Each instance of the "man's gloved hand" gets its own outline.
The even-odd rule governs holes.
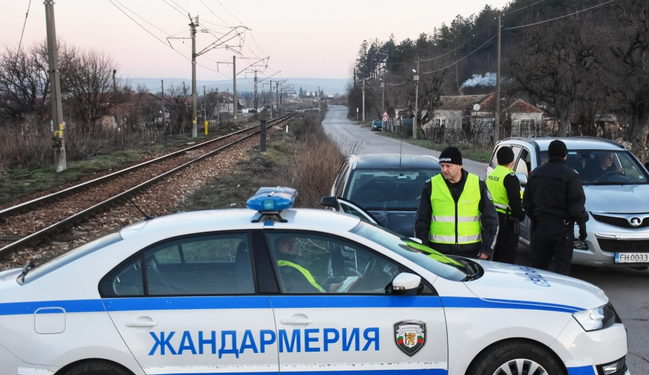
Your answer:
[[[583,241],[585,240],[587,236],[586,227],[585,225],[581,225],[579,228],[579,240]]]

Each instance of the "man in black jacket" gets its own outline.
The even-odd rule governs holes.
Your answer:
[[[578,174],[571,168],[564,164],[567,154],[566,144],[559,140],[555,140],[550,143],[548,151],[549,158],[548,162],[536,168],[530,176],[523,198],[523,207],[527,216],[532,220],[533,242],[532,240],[533,267],[549,270],[563,274],[568,275],[573,254],[574,228],[576,222],[579,227],[579,239],[583,241],[586,237],[586,223],[588,216],[585,210],[585,196]]]

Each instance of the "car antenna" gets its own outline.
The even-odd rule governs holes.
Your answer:
[[[153,217],[148,215],[129,197],[128,200],[145,218],[145,220],[149,220],[154,218]]]

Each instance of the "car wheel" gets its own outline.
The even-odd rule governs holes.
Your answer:
[[[496,344],[489,349],[482,352],[473,362],[467,374],[484,375],[566,375],[565,367],[556,359],[554,355],[538,345],[533,344],[522,340],[514,340]]]
[[[101,361],[86,361],[81,363],[74,366],[65,372],[64,375],[133,375],[131,372],[121,366],[109,362]]]

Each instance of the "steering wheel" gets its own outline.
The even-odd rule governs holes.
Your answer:
[[[612,170],[614,171],[610,171],[606,172],[602,175],[595,179],[595,181],[604,181],[609,178],[613,176],[621,176],[625,177],[625,175],[624,173],[617,170]]]
[[[362,274],[360,276],[348,290],[349,291],[359,291],[363,290],[363,288],[368,282],[368,277],[373,271],[375,267],[377,262],[377,258],[373,258],[368,261],[365,267]]]

